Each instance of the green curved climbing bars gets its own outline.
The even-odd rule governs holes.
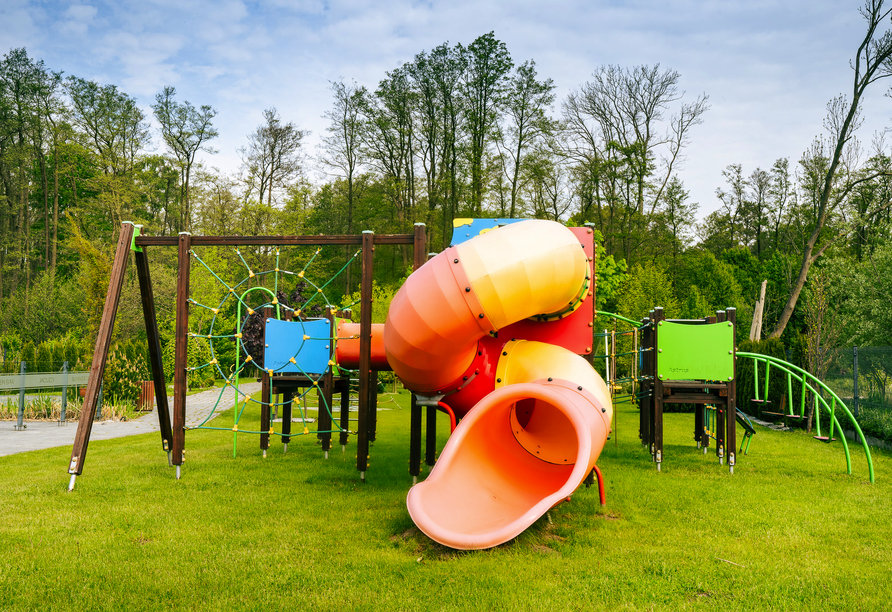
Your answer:
[[[875,482],[874,468],[868,444],[857,422],[842,400],[826,385],[813,375],[799,367],[775,357],[756,353],[742,352],[736,352],[737,357],[743,357],[752,359],[757,363],[761,361],[765,363],[767,368],[771,366],[779,368],[788,374],[788,392],[791,396],[790,410],[792,415],[792,396],[790,378],[793,377],[801,383],[803,388],[802,398],[800,402],[800,417],[804,411],[804,398],[806,389],[814,394],[816,402],[820,401],[826,409],[830,416],[830,430],[828,438],[832,438],[834,427],[838,429],[845,453],[847,465],[847,473],[852,474],[851,454],[843,430],[835,414],[836,405],[840,407],[848,417],[855,430],[860,438],[868,464],[870,480],[871,484]],[[830,406],[816,389],[825,390],[832,400]]]

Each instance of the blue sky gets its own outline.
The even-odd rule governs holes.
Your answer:
[[[704,214],[718,207],[714,192],[722,183],[721,170],[731,163],[742,163],[747,174],[758,166],[768,169],[779,156],[795,162],[821,129],[827,101],[852,89],[849,62],[863,35],[863,21],[856,10],[861,3],[819,0],[753,1],[744,2],[673,0],[658,2],[602,0],[556,2],[477,0],[362,2],[358,0],[273,0],[269,1],[133,0],[66,2],[0,0],[0,53],[22,46],[51,69],[115,85],[136,98],[149,116],[154,95],[166,85],[176,86],[180,99],[216,107],[220,137],[212,143],[219,153],[204,158],[208,164],[233,173],[239,166],[238,149],[261,120],[261,110],[275,105],[284,119],[312,132],[309,151],[325,132],[324,112],[330,107],[329,82],[343,78],[374,88],[386,71],[443,42],[466,44],[490,30],[506,44],[516,63],[535,58],[540,76],[554,79],[559,100],[588,80],[595,68],[606,63],[627,66],[658,63],[681,73],[681,85],[690,98],[706,92],[712,105],[702,125],[695,128],[680,175]],[[892,104],[884,95],[887,83],[876,83],[864,106],[865,122],[858,135],[867,146],[874,132],[892,124]]]

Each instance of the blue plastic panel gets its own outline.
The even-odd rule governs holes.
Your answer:
[[[331,327],[328,318],[298,321],[283,321],[271,318],[266,321],[266,340],[264,369],[272,369],[276,372],[324,374],[329,367],[331,338]],[[295,362],[290,362],[293,357]]]
[[[453,220],[453,232],[451,245],[454,246],[469,240],[474,237],[487,232],[497,227],[526,220],[528,219],[482,219],[458,218]]]

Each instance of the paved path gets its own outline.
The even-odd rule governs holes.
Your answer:
[[[72,446],[77,429],[77,422],[70,422],[62,426],[54,421],[25,421],[26,427],[25,431],[15,431],[16,420],[0,421],[0,456],[61,446]],[[95,441],[160,431],[156,407],[152,412],[131,421],[122,422],[110,421],[95,422],[92,427],[90,440]],[[186,408],[186,426],[197,426],[212,410],[220,394],[220,389],[213,389],[187,397]],[[261,387],[260,383],[244,383],[240,385],[240,392],[251,394],[258,392]],[[232,390],[226,392],[217,413],[232,408]]]

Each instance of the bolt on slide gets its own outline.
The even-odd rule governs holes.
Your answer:
[[[592,272],[587,255],[573,230],[551,221],[529,220],[500,227],[440,253],[411,275],[392,301],[383,335],[386,357],[395,373],[417,394],[446,402],[461,420],[427,479],[411,488],[406,505],[416,525],[433,540],[455,549],[481,549],[495,546],[517,536],[551,508],[569,498],[593,469],[609,433],[613,407],[606,384],[583,357],[561,345],[563,338],[549,332],[555,323],[571,317],[590,294]]]

